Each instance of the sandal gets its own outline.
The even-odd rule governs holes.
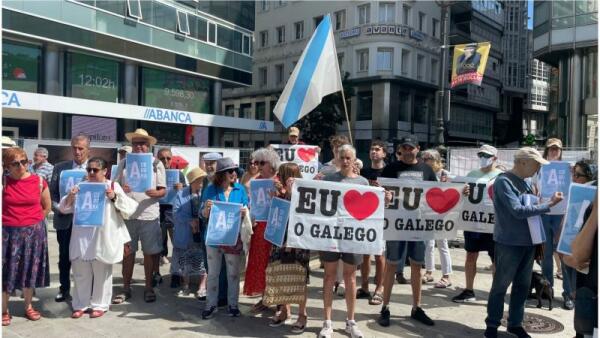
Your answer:
[[[2,326],[7,326],[11,324],[11,322],[12,316],[8,313],[10,312],[4,312],[6,313],[2,313]]]
[[[41,315],[39,311],[37,311],[32,307],[31,307],[25,311],[25,317],[30,320],[32,321],[36,321],[40,319],[41,319]]]
[[[105,313],[105,311],[101,310],[93,310],[90,314],[90,318],[97,318],[102,317]]]
[[[112,301],[112,304],[117,305],[124,303],[126,301],[132,297],[132,293],[130,288],[126,289],[123,289],[123,291],[115,296]]]
[[[421,278],[422,284],[425,284],[430,283],[434,281],[434,278],[430,275],[426,274]]]
[[[378,292],[375,292],[371,299],[369,300],[369,304],[372,305],[381,305],[383,302],[383,297],[382,293]]]
[[[277,316],[273,318],[272,319],[269,324],[270,327],[278,327],[285,324],[287,322],[288,318],[287,315],[285,319],[281,319],[281,317]]]
[[[268,307],[263,304],[263,302],[262,297],[260,301],[253,305],[251,312],[252,313],[256,314],[264,311],[268,309]]]
[[[299,315],[297,320],[292,326],[292,330],[290,330],[294,333],[298,333],[299,334],[304,332],[306,327],[307,317],[308,316],[303,315]],[[301,321],[301,318],[304,318],[304,321]]]
[[[144,301],[148,303],[151,303],[156,301],[156,295],[153,289],[148,289],[144,291]]]
[[[366,298],[370,298],[370,296],[371,296],[369,292],[364,290],[363,288],[359,288],[357,291],[356,297],[357,299]]]
[[[72,312],[71,318],[76,319],[78,319],[82,317],[85,313],[85,311],[83,310],[76,310]]]
[[[447,279],[443,277],[435,284],[434,288],[447,288],[453,285],[452,284],[448,279]]]

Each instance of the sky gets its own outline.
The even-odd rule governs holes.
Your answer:
[[[527,22],[528,29],[533,29],[533,0],[528,0],[528,24]]]

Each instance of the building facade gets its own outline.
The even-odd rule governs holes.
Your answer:
[[[216,1],[124,0],[104,1],[88,0],[34,1],[16,0],[2,2],[3,58],[3,134],[18,138],[67,139],[92,127],[91,140],[123,142],[125,132],[141,127],[146,129],[162,143],[210,145],[221,138],[222,133],[231,128],[251,130],[272,130],[272,123],[220,116],[221,88],[245,87],[251,84],[254,23],[254,2],[222,2]]]
[[[546,122],[548,137],[559,137],[570,147],[597,147],[598,87],[597,83],[598,63],[598,2],[594,0],[557,0],[553,1],[534,1],[533,53],[534,57],[557,68],[555,80],[553,80],[554,71],[550,76],[551,91],[556,80],[557,95],[550,94],[549,109]]]

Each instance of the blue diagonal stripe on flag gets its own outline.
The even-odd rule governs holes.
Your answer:
[[[325,45],[330,28],[331,22],[329,15],[326,15],[318,26],[313,39],[308,47],[306,55],[304,59],[293,87],[288,101],[284,111],[282,122],[285,127],[289,126],[298,120],[298,116],[305,99],[307,91]]]

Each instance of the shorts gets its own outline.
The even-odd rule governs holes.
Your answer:
[[[345,263],[352,265],[357,265],[361,264],[363,259],[363,255],[359,254],[345,253],[332,252],[326,251],[320,251],[319,254],[320,259],[324,262],[336,262],[340,259]]]
[[[425,242],[421,241],[386,241],[386,260],[393,264],[398,264],[401,262],[405,249],[406,251],[406,257],[410,258],[411,262],[419,264],[424,264],[425,259]]]
[[[131,238],[131,249],[134,254],[138,249],[138,241],[142,242],[141,243],[143,255],[152,255],[161,253],[163,251],[162,242],[162,235],[159,220],[158,218],[154,220],[125,220],[125,223]]]
[[[495,243],[493,239],[493,234],[485,233],[481,233],[465,231],[464,233],[465,243],[465,250],[468,252],[474,252],[487,251],[493,262],[494,259],[494,251]]]

